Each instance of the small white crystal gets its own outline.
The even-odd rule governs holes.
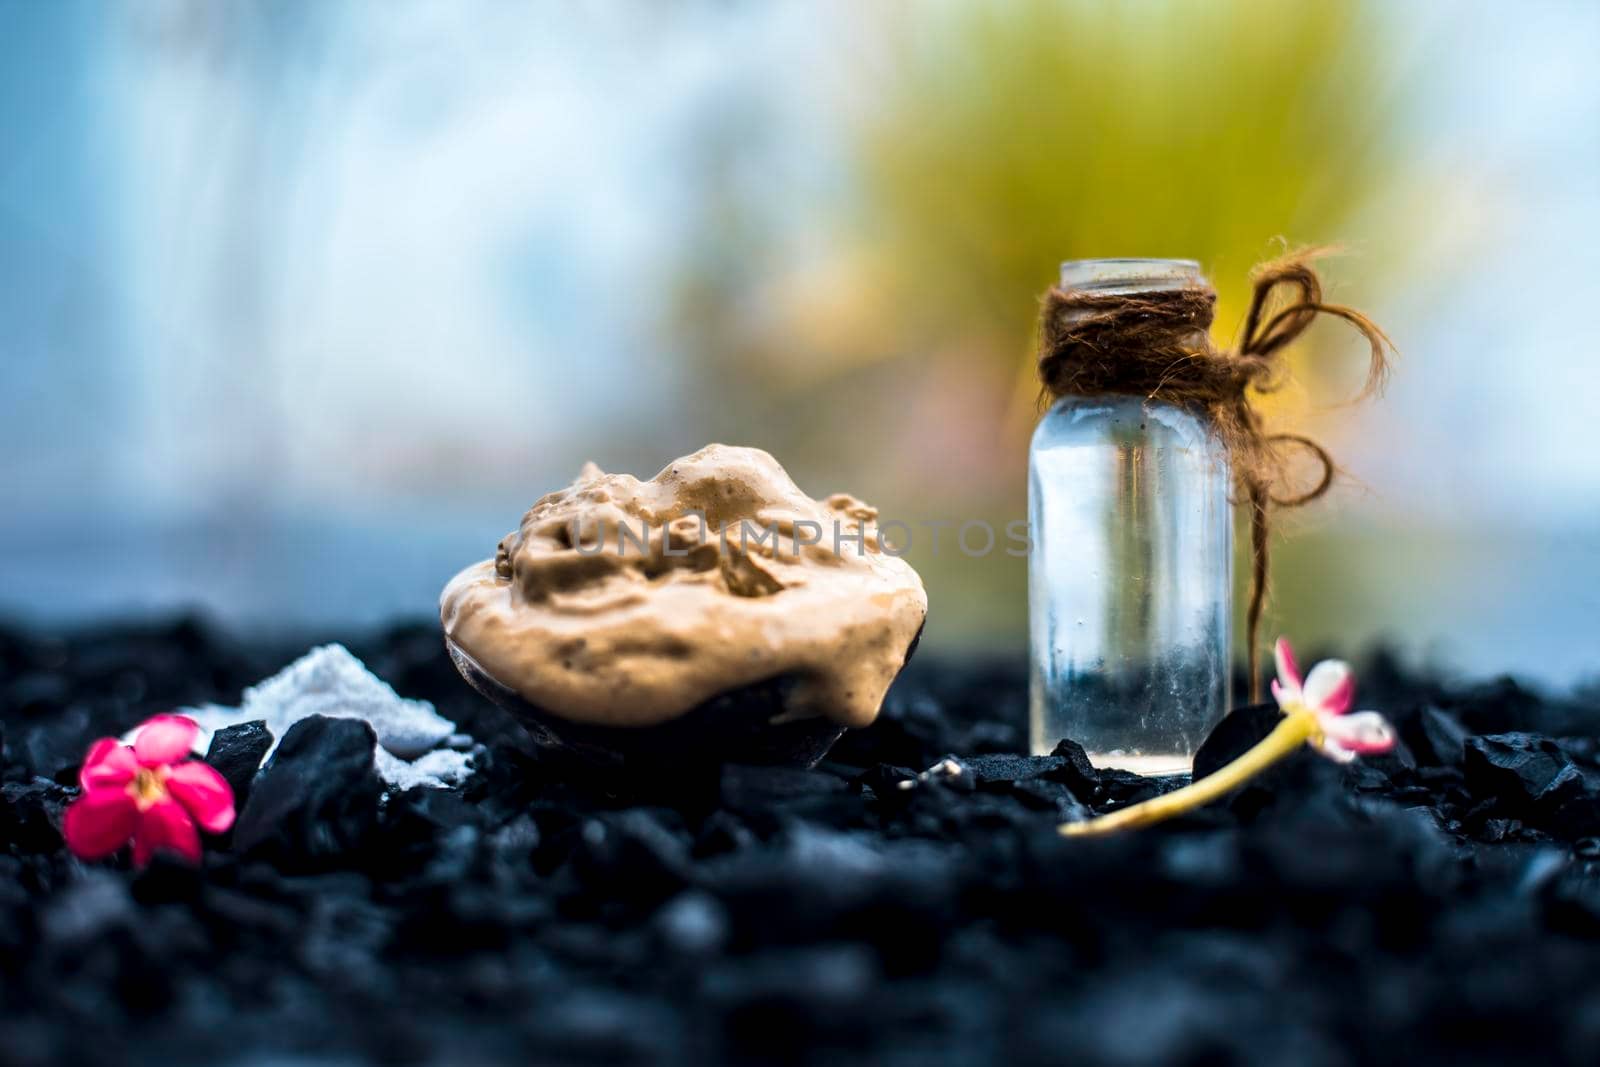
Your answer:
[[[375,751],[375,765],[380,776],[391,786],[400,791],[418,787],[446,788],[460,784],[472,774],[472,758],[469,752],[440,749],[428,752],[413,760],[404,760],[392,755],[380,746]]]

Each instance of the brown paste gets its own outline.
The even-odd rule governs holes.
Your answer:
[[[647,726],[670,720],[718,694],[781,675],[796,680],[785,718],[828,717],[846,727],[871,723],[926,616],[927,600],[920,578],[909,564],[881,549],[874,509],[843,493],[819,502],[801,492],[771,455],[757,449],[712,444],[671,464],[647,482],[588,465],[570,487],[541,498],[501,543],[495,558],[468,567],[449,582],[441,595],[441,617],[447,638],[492,678],[551,715],[596,725]]]

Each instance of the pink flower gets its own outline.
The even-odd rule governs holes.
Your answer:
[[[1280,636],[1274,647],[1278,678],[1271,683],[1271,690],[1283,712],[1306,710],[1316,715],[1317,728],[1309,740],[1322,754],[1338,762],[1348,763],[1360,755],[1388,752],[1395,743],[1395,733],[1385,718],[1375,711],[1349,712],[1354,696],[1353,674],[1347,663],[1337,660],[1323,661],[1315,665],[1303,681],[1289,642]]]
[[[91,860],[109,856],[132,840],[134,864],[144,867],[156,851],[172,851],[197,864],[202,853],[196,825],[213,834],[228,830],[235,818],[233,791],[224,778],[206,763],[188,759],[199,727],[192,719],[175,715],[158,715],[144,723],[131,746],[112,738],[101,738],[90,747],[80,771],[81,796],[66,809],[63,830],[69,849],[80,858]]]

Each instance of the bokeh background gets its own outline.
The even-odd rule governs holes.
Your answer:
[[[849,489],[906,522],[1023,516],[1026,439],[1038,409],[1029,358],[1037,299],[1063,258],[1134,255],[1198,257],[1222,294],[1218,335],[1232,336],[1251,264],[1291,243],[1344,243],[1328,270],[1336,299],[1367,309],[1396,338],[1402,360],[1383,401],[1342,407],[1361,380],[1360,342],[1325,324],[1294,354],[1299,386],[1270,400],[1275,420],[1328,441],[1352,476],[1334,495],[1283,522],[1274,627],[1354,651],[1378,640],[1468,676],[1510,671],[1565,687],[1600,670],[1600,361],[1593,316],[1600,294],[1600,7],[1592,3],[968,2],[581,3],[0,0],[0,615],[46,625],[196,608],[240,630],[356,626],[429,614],[448,575],[487,554],[535,497],[568,481],[586,459],[643,476],[712,439],[769,448],[813,495]],[[1021,650],[1026,627],[1024,563],[932,552],[925,538],[912,551],[934,601],[928,640],[947,650]]]

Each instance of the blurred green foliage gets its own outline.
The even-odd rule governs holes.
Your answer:
[[[1026,356],[1033,295],[1051,281],[1060,260],[1114,255],[1195,258],[1203,262],[1220,294],[1218,326],[1229,330],[1241,314],[1249,266],[1276,251],[1271,240],[1279,234],[1297,243],[1335,242],[1381,181],[1385,123],[1375,98],[1377,30],[1354,4],[1246,0],[1228,2],[1070,3],[1025,0],[1019,3],[959,6],[946,22],[900,39],[885,95],[860,125],[865,226],[887,248],[901,307],[922,331],[981,330],[995,338],[997,359]]]
[[[1142,256],[1198,258],[1219,291],[1218,340],[1228,340],[1242,315],[1249,267],[1293,244],[1363,239],[1356,222],[1392,174],[1393,116],[1383,95],[1383,37],[1370,12],[1357,4],[1176,0],[1131,3],[1018,1],[998,4],[905,4],[876,11],[873,40],[845,103],[853,154],[849,188],[832,202],[834,227],[778,254],[783,242],[760,221],[786,209],[741,196],[728,177],[740,157],[735,149],[708,160],[703,254],[680,292],[677,324],[719,384],[719,403],[705,421],[714,434],[768,447],[813,491],[850,488],[899,518],[987,519],[997,527],[1025,513],[1025,455],[1038,395],[1031,362],[1037,300],[1065,258]],[[909,556],[927,578],[934,607],[932,640],[1014,644],[1026,626],[1024,561],[1002,555],[973,561],[952,550],[948,535],[937,559],[922,536]],[[1274,413],[1295,419],[1293,393]]]

